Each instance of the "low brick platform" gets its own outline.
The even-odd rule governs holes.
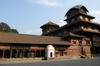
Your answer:
[[[35,62],[44,61],[42,59],[44,58],[13,58],[9,59],[5,58],[6,59],[0,59],[0,64],[4,64],[13,63],[20,63],[31,62]]]

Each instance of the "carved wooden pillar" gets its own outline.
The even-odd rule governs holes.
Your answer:
[[[14,50],[10,50],[10,58],[12,58],[12,51]]]
[[[35,60],[37,50],[34,50],[34,58]]]
[[[31,50],[29,50],[28,57],[29,58],[30,58]]]
[[[18,51],[20,50],[15,50],[17,51],[16,56],[17,59],[18,57]]]
[[[5,50],[3,50],[3,53],[2,58],[4,58],[5,54]]]
[[[41,49],[40,51],[40,58],[41,56]]]
[[[24,58],[25,49],[24,51],[23,49],[23,53],[22,57]]]
[[[93,47],[93,58],[96,52],[96,50],[94,46]]]

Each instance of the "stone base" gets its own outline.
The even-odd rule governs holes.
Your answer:
[[[87,54],[87,57],[91,58],[92,57],[91,54]]]
[[[79,56],[60,56],[56,58],[54,59],[79,59],[81,57]]]
[[[93,54],[93,57],[100,57],[100,54]]]

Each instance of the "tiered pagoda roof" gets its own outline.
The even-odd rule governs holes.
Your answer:
[[[41,28],[44,26],[55,26],[59,27],[59,25],[54,23],[50,21],[49,22],[41,26]]]
[[[89,12],[85,6],[83,5],[77,5],[75,6],[68,10],[68,12],[64,15],[67,16],[67,15],[71,10],[76,9],[81,10],[79,9],[83,8],[87,11],[85,12]]]

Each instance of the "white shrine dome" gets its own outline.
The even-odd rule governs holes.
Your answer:
[[[49,45],[45,48],[48,49],[53,49],[55,48],[51,45]]]

